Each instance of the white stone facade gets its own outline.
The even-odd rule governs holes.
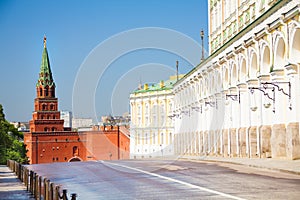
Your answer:
[[[93,124],[93,119],[89,118],[72,118],[72,128],[84,128],[88,127],[91,128]]]
[[[280,1],[278,0],[209,0],[208,12],[209,14],[209,48],[210,46],[209,53],[211,54],[228,41],[232,38],[239,32],[249,25],[258,18],[265,13],[269,11],[270,8]]]
[[[174,103],[174,96],[172,88],[177,79],[171,76],[170,80],[151,86],[145,84],[144,88],[141,88],[130,95],[131,120],[130,131],[130,158],[143,158],[160,157],[174,155],[173,138],[174,140],[174,122],[171,117]]]
[[[70,111],[61,111],[60,114],[60,118],[64,120],[64,127],[70,127],[71,129],[72,125],[72,112]]]
[[[300,0],[283,1],[271,1],[266,12],[260,15],[238,32],[230,39],[213,50],[214,53],[174,85],[174,103],[175,125],[174,150],[176,155],[182,155],[203,156],[207,155],[241,157],[266,157],[292,159],[300,158],[300,136],[299,132],[300,88],[299,82],[300,46]],[[250,3],[253,1],[241,1]],[[213,36],[215,32],[211,31]]]

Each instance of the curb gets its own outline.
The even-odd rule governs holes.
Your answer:
[[[300,172],[284,169],[268,167],[266,166],[262,166],[250,164],[246,164],[238,162],[232,161],[217,160],[205,159],[186,158],[183,157],[178,160],[198,161],[207,162],[224,163],[228,163],[238,165],[246,166],[255,168],[266,169],[270,170],[275,171],[286,173],[297,175],[300,175]]]

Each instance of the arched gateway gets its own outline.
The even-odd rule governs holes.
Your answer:
[[[73,157],[67,162],[81,162],[83,160],[79,157]]]

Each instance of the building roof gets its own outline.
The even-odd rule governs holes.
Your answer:
[[[42,85],[42,86],[46,87],[47,86],[52,87],[54,86],[55,88],[55,83],[54,83],[50,66],[50,63],[46,46],[46,37],[44,37],[44,47],[42,55],[42,61],[41,63],[39,77],[38,82],[36,86],[38,87]]]
[[[168,80],[164,81],[160,81],[159,83],[151,84],[144,84],[144,86],[137,89],[132,92],[132,94],[140,93],[151,92],[158,91],[169,90],[173,88],[173,86],[177,81],[177,77],[175,76],[171,76]],[[185,75],[179,75],[179,78],[183,77]]]

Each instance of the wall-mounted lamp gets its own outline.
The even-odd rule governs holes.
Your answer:
[[[178,118],[179,116],[179,114],[174,114],[167,116],[171,119],[175,117]]]
[[[272,100],[273,104],[273,111],[275,114],[275,94],[276,90],[275,90],[277,87],[277,91],[289,97],[289,103],[290,101],[289,109],[292,110],[291,97],[291,83],[289,82],[263,82],[262,84],[261,82],[262,87],[249,87],[250,92],[253,94],[254,90],[258,90],[262,92],[269,100]],[[288,92],[285,91],[284,88],[280,87],[280,85],[284,85],[283,84],[288,86]],[[271,105],[271,103],[265,103],[263,104],[265,108],[269,108]],[[271,96],[269,95],[268,90],[272,90],[270,91],[274,94]],[[251,108],[250,108],[251,110],[253,109]],[[256,110],[255,108],[254,112]]]
[[[198,107],[191,107],[191,109],[196,111],[197,112],[201,112],[202,114],[202,106]]]
[[[218,108],[217,101],[213,102],[213,101],[209,102],[205,102],[205,110],[208,110],[208,106],[206,105],[209,105],[211,107],[216,107],[217,110]]]
[[[215,107],[215,104],[217,103],[213,102],[205,102],[205,106],[209,105],[211,107]]]
[[[283,92],[281,93],[285,95],[288,96],[289,100],[289,109],[292,110],[291,97],[291,83],[289,82],[266,82],[262,83],[262,84],[264,88],[267,87],[269,86],[267,85],[271,85],[277,88],[278,92]],[[288,92],[285,91],[284,88],[283,88],[278,85],[287,85],[288,87]],[[275,95],[274,98],[275,99]],[[273,101],[275,102],[275,100]],[[274,92],[275,94],[275,91]]]
[[[273,101],[273,111],[275,114],[275,88],[273,87],[269,87],[266,86],[262,87],[249,87],[249,89],[253,96],[254,90],[256,90],[261,91],[264,95],[265,96],[269,99]],[[257,106],[255,105],[253,106],[251,106],[250,108],[254,113],[257,109]],[[271,89],[271,90],[273,93],[273,97],[271,97],[267,91],[267,89]],[[266,104],[265,108],[269,108],[270,106],[271,105]]]
[[[240,92],[239,90],[238,94],[234,95],[235,94],[226,94],[226,97],[225,98],[227,102],[230,98],[232,101],[238,101],[240,104]]]
[[[188,110],[184,110],[186,111],[181,111],[180,115],[181,114],[190,115],[190,111]]]

